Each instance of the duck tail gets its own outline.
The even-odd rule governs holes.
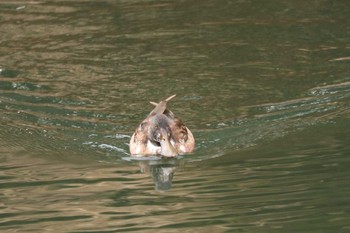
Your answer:
[[[158,103],[150,101],[150,102],[153,106],[157,106],[158,104]]]
[[[167,102],[174,98],[177,95],[173,95],[167,98],[168,99],[163,100],[158,103],[154,102],[151,101],[150,103],[156,107],[152,110],[151,114],[163,114],[167,107]]]
[[[173,95],[169,97],[165,100],[167,102],[174,98],[175,96],[176,98],[176,94]]]

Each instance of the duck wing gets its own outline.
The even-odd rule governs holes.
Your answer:
[[[174,117],[174,118],[169,125],[172,133],[172,137],[175,143],[175,148],[181,153],[186,153],[191,152],[194,150],[195,142],[194,137],[192,133],[183,123],[180,118],[176,117]]]
[[[130,146],[130,153],[134,155],[137,154],[141,154],[141,155],[146,153],[147,141],[148,141],[147,137],[147,133],[149,125],[148,126],[147,121],[143,121],[137,128],[133,134],[131,138],[129,148]]]
[[[160,143],[156,141],[154,141],[153,137],[150,136],[150,130],[152,122],[149,118],[146,118],[139,126],[135,131],[130,140],[129,149],[130,147],[130,153],[133,155],[139,155],[139,156],[159,154],[161,150]]]

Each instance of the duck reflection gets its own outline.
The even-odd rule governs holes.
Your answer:
[[[140,161],[139,163],[140,169],[142,173],[149,173],[152,177],[155,186],[155,190],[160,191],[166,191],[171,189],[172,185],[172,181],[174,176],[175,170],[176,170],[184,164],[180,161],[182,160],[174,159],[164,159],[160,160],[150,160]]]

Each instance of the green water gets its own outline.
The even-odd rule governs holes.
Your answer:
[[[247,0],[225,1],[141,1],[88,1],[82,0],[60,1],[4,1],[0,2],[0,232],[7,232],[299,232],[350,232],[350,226],[350,143],[350,27],[350,2],[337,0],[292,1],[288,0],[274,1]],[[176,159],[133,160],[129,155],[128,142],[133,131],[152,108],[148,101],[158,101],[173,94],[178,95],[170,104],[171,110],[180,117],[193,132],[197,141],[195,153]]]

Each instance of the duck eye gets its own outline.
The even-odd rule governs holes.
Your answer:
[[[161,134],[159,133],[157,133],[156,136],[157,141],[159,141],[163,140],[163,138]]]
[[[146,122],[142,122],[140,125],[140,129],[143,130],[144,130],[145,126],[146,126]]]

